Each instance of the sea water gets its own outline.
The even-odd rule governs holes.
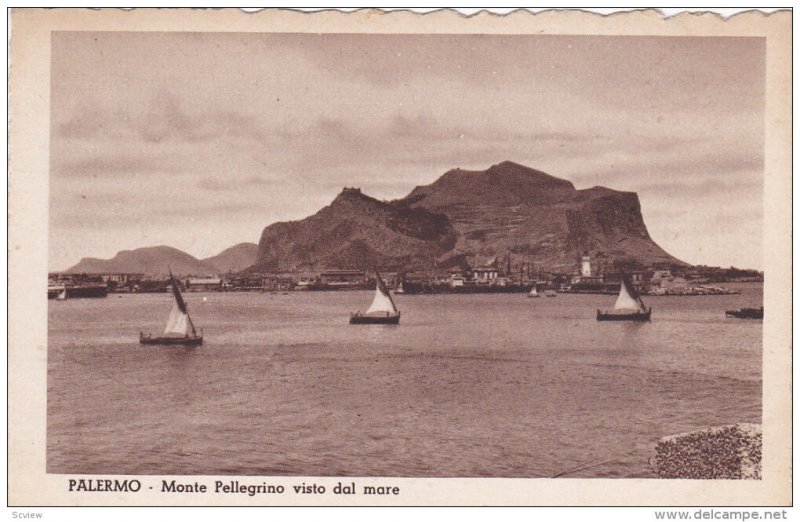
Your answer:
[[[204,330],[204,345],[195,348],[139,345],[139,331],[160,333],[172,306],[171,294],[110,295],[105,299],[78,299],[49,303],[47,469],[49,473],[467,477],[547,477],[578,469],[567,477],[655,477],[648,463],[660,436],[739,422],[761,422],[762,321],[725,318],[725,310],[762,304],[761,284],[740,284],[741,295],[644,297],[653,312],[650,323],[597,322],[595,309],[611,307],[616,296],[561,294],[554,298],[529,299],[523,294],[394,296],[402,315],[400,325],[348,325],[349,313],[369,306],[373,292],[191,293],[185,295],[195,324]]]

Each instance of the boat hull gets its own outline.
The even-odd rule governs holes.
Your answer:
[[[744,308],[739,310],[732,310],[726,311],[726,317],[738,318],[743,319],[763,319],[763,308],[759,309],[748,308]]]
[[[620,313],[608,312],[602,312],[601,310],[597,310],[597,321],[636,321],[645,322],[651,320],[651,309],[649,309],[645,312]]]
[[[375,316],[356,314],[351,314],[349,324],[384,324],[395,325],[399,324],[400,315],[380,316]]]
[[[195,337],[157,337],[145,336],[140,333],[140,344],[147,345],[170,345],[193,346],[203,345],[203,336]]]
[[[48,288],[48,299],[56,299],[65,291],[64,298],[72,299],[77,298],[107,298],[108,290],[107,285],[97,284],[95,285],[84,285],[70,286],[58,288]]]

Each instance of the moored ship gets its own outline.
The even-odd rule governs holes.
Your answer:
[[[458,278],[447,281],[412,281],[406,280],[402,282],[403,293],[408,295],[423,294],[483,294],[506,293],[527,293],[531,291],[533,284],[523,284],[508,282],[489,283],[466,280]]]
[[[66,285],[48,286],[48,299],[55,299],[63,294],[64,299],[85,298],[106,298],[108,293],[108,288],[106,284],[79,284],[77,285]]]
[[[744,319],[763,319],[764,311],[763,306],[759,308],[742,308],[738,310],[729,310],[725,312],[726,317],[730,317]]]

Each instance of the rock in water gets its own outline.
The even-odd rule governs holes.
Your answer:
[[[728,426],[716,427],[704,430],[670,436],[660,439],[656,447],[655,465],[659,478],[711,479],[761,479],[762,425],[741,423]]]

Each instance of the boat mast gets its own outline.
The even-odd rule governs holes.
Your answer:
[[[190,326],[192,330],[193,337],[197,337],[196,329],[190,316],[187,309],[186,315],[189,322]]]
[[[177,305],[180,311],[186,315],[192,330],[193,337],[197,338],[196,330],[189,314],[186,304],[183,299],[178,286],[177,282],[169,269],[169,273],[174,296],[176,300]]]
[[[380,275],[377,270],[375,270],[376,282],[377,286],[380,290],[389,300],[395,312],[397,312],[397,308],[390,293],[386,288],[384,284]]]

